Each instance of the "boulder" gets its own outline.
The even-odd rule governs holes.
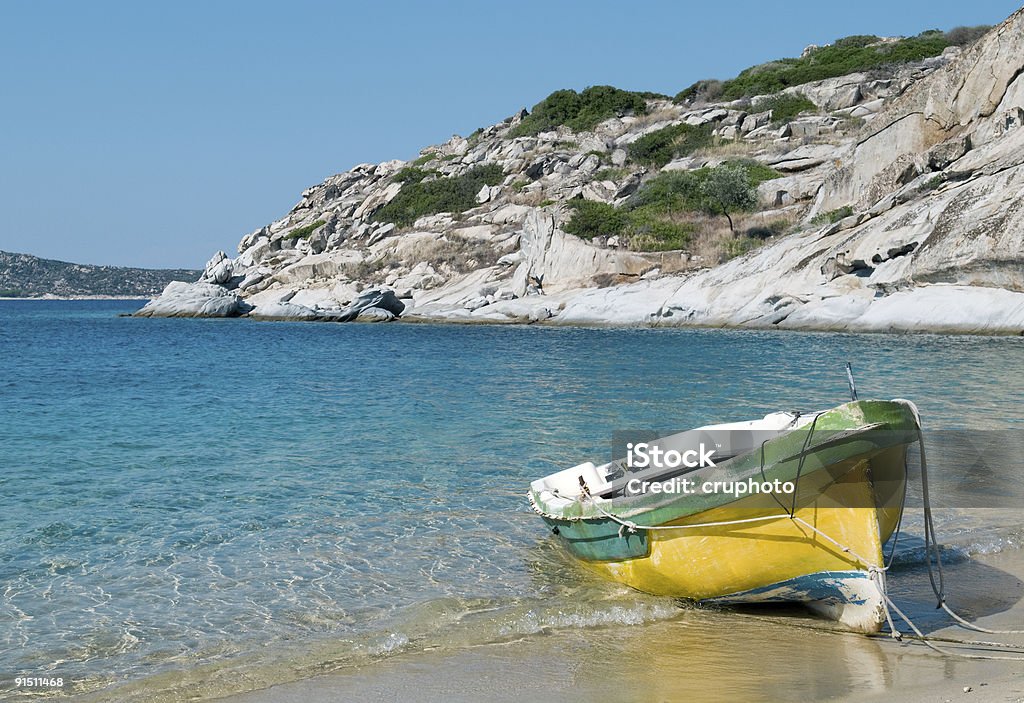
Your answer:
[[[375,288],[364,291],[337,316],[338,321],[349,321],[357,318],[360,313],[369,308],[377,308],[391,313],[393,317],[398,317],[405,310],[405,306],[392,290]],[[379,313],[368,313],[374,315]]]
[[[191,283],[174,281],[168,284],[160,296],[148,303],[133,315],[141,317],[233,317],[247,312],[250,307],[239,297],[222,286],[203,282]]]
[[[311,320],[317,318],[318,314],[313,310],[307,307],[289,302],[274,302],[259,305],[250,312],[249,316],[254,318],[272,320]]]
[[[751,132],[757,129],[768,125],[771,120],[771,116],[770,112],[762,112],[754,114],[748,114],[741,123],[741,131],[745,133]]]
[[[397,316],[389,310],[373,306],[360,310],[355,319],[361,322],[386,322],[394,320]]]
[[[269,276],[269,270],[263,269],[256,269],[246,273],[246,275],[237,287],[239,291],[244,291],[264,281]]]
[[[353,212],[353,219],[357,220],[368,216],[378,209],[392,200],[398,193],[401,189],[402,183],[389,183],[383,190],[377,191],[369,195],[357,209]]]
[[[201,280],[205,282],[216,284],[226,284],[234,275],[234,270],[233,263],[223,251],[218,251],[206,264]]]
[[[464,301],[463,307],[467,310],[473,311],[486,306],[491,302],[485,297],[481,296],[477,296]]]

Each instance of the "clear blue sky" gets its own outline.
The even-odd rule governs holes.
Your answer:
[[[925,29],[1000,22],[1022,0],[977,2],[931,0],[834,2],[558,2],[260,2],[39,2],[0,4],[0,249],[80,262],[141,266],[200,267],[217,248],[232,253],[241,236],[286,213],[306,187],[360,162],[415,157],[420,148],[495,122],[561,88],[603,84],[672,94],[700,78],[731,76],[751,64],[800,53],[804,46],[852,34],[915,34]]]

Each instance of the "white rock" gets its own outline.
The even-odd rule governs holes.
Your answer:
[[[377,307],[368,307],[359,312],[355,319],[361,322],[387,322],[396,319],[396,315],[390,311]]]
[[[223,284],[229,281],[234,274],[233,263],[223,251],[218,251],[206,264],[202,278],[203,281],[216,284]]]
[[[473,311],[479,309],[488,305],[490,301],[485,297],[480,296],[471,298],[464,303],[463,307],[468,310]]]
[[[174,281],[167,285],[161,295],[136,312],[134,316],[147,317],[230,317],[244,313],[248,308],[237,295],[218,285],[206,283],[189,283]]]
[[[501,266],[517,266],[522,260],[522,250],[518,250],[502,256],[497,260],[497,264]]]
[[[249,313],[250,317],[261,319],[290,320],[299,320],[312,319],[317,317],[317,313],[313,310],[304,306],[293,304],[289,302],[279,302],[277,303],[267,303],[256,307]]]

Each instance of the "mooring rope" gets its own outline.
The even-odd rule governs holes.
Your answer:
[[[937,607],[942,609],[962,627],[987,634],[1024,634],[1024,630],[997,630],[985,628],[971,623],[950,608],[946,602],[944,578],[940,547],[935,530],[930,500],[926,454],[921,420],[918,408],[913,402],[905,399],[893,399],[893,402],[905,405],[913,413],[918,439],[922,486],[922,494],[924,513],[925,554],[929,577],[933,592],[938,600]],[[933,575],[932,564],[932,554],[933,552],[938,574],[937,578]]]
[[[929,639],[894,602],[887,593],[886,572],[892,564],[878,565],[858,554],[850,548],[795,514],[795,501],[791,512],[751,518],[679,525],[639,525],[605,510],[584,484],[575,499],[589,502],[603,516],[620,525],[619,536],[641,530],[670,530],[693,529],[735,525],[782,519],[788,519],[805,527],[866,567],[870,578],[875,584],[882,598],[882,608],[893,639],[902,641],[904,636],[896,626],[892,616],[893,611],[915,634],[912,640],[919,641],[940,654],[971,659],[1024,661],[1024,656],[1002,656],[963,653],[942,648]],[[924,506],[925,555],[932,589],[938,599],[938,605],[960,625],[975,631],[992,634],[1024,634],[1023,630],[993,630],[974,625],[954,612],[945,602],[945,588],[940,549],[935,531],[928,490],[927,465],[922,426],[918,409],[912,401],[895,398],[893,402],[905,405],[913,413],[918,438],[922,478],[922,495]],[[936,640],[973,646],[1016,647],[1009,644],[940,638]],[[938,575],[933,574],[931,561],[934,552]],[[899,521],[901,524],[906,495],[901,505]]]

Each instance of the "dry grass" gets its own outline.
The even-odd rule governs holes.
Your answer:
[[[477,269],[494,265],[500,255],[486,242],[448,233],[444,238],[431,240],[424,239],[415,245],[404,250],[399,261],[403,265],[411,267],[421,262],[427,262],[436,269],[444,269],[458,273],[464,273]]]
[[[677,106],[665,106],[642,115],[638,115],[635,123],[630,128],[631,131],[646,127],[653,124],[667,120],[672,121],[676,121],[680,119],[685,110]]]
[[[715,157],[732,159],[749,157],[761,149],[760,145],[741,139],[733,140],[727,140],[720,137],[715,137],[715,143],[709,146],[698,148],[690,156],[706,158]]]
[[[773,218],[769,220],[761,213],[732,215],[736,226],[736,234],[730,230],[724,217],[707,215],[690,215],[687,220],[694,224],[696,229],[688,249],[695,258],[694,267],[714,266],[763,245],[768,233],[773,237],[783,236],[792,231],[795,221],[785,218]]]
[[[365,259],[358,262],[346,264],[340,268],[342,272],[349,280],[370,283],[375,282],[383,277],[381,275],[387,266],[388,262],[386,255],[373,259]]]
[[[548,198],[542,190],[533,190],[529,191],[522,191],[509,198],[509,201],[514,204],[532,207],[540,207],[543,202]]]

